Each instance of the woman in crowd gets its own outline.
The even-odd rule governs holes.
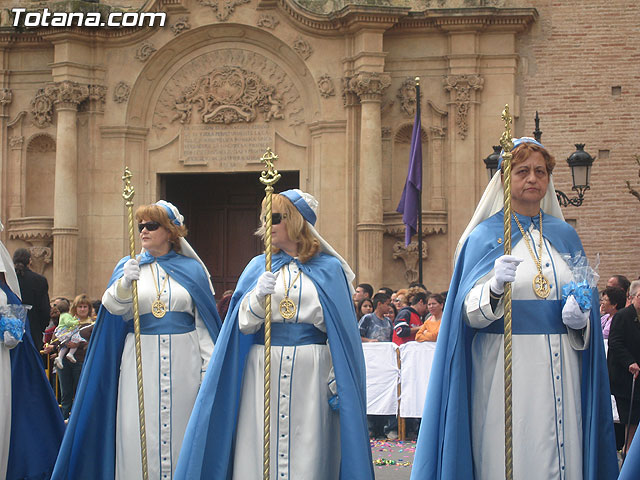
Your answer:
[[[62,368],[57,367],[57,375],[60,387],[62,415],[66,419],[69,417],[79,381],[85,358],[88,344],[93,328],[92,312],[93,308],[89,298],[84,294],[80,294],[75,298],[70,307],[69,314],[78,320],[78,335],[85,341],[79,342],[71,342],[67,344],[69,348],[78,348],[74,356],[76,361],[75,362],[67,356],[61,359],[61,364]],[[45,349],[45,353],[49,353],[53,347],[61,349],[59,340],[54,337]]]
[[[604,340],[608,339],[612,320],[615,314],[621,309],[625,308],[627,297],[625,291],[617,287],[607,287],[602,291],[600,304],[601,324]]]
[[[373,304],[371,299],[367,298],[358,301],[356,311],[356,315],[358,322],[365,315],[373,312]]]
[[[185,239],[186,231],[182,217],[176,207],[164,200],[155,204],[138,207],[136,215],[143,252],[134,259],[125,256],[116,266],[102,303],[69,425],[53,475],[54,479],[86,478],[99,479],[118,479],[141,478],[142,472],[133,319],[132,282],[137,281],[140,324],[147,453],[149,478],[154,480],[172,477],[182,444],[183,436],[202,378],[207,369],[221,323],[218,314],[208,271]]]
[[[556,162],[546,149],[532,138],[514,139],[511,181],[512,231],[512,255],[504,255],[504,225],[502,176],[500,171],[494,176],[460,241],[432,368],[412,474],[412,479],[497,479],[505,476],[504,419],[504,340],[503,319],[505,282],[512,282],[513,477],[519,479],[561,478],[568,480],[606,480],[616,478],[618,472],[608,382],[596,290],[586,288],[582,306],[573,294],[563,301],[563,286],[573,279],[571,269],[562,256],[584,251],[574,228],[564,222],[550,176]]]
[[[266,296],[271,294],[272,316],[271,330],[270,471],[272,479],[374,479],[366,419],[365,365],[352,300],[353,273],[345,262],[315,229],[317,202],[312,196],[298,190],[289,190],[272,197],[272,272],[265,272],[265,255],[255,256],[241,275],[208,373],[202,386],[188,427],[175,478],[184,480],[232,478],[238,480],[263,478],[264,358],[263,334]],[[265,202],[263,202],[263,227],[257,232],[265,239]]]
[[[640,372],[640,324],[639,320],[640,302],[640,280],[636,280],[631,283],[629,296],[631,304],[617,312],[612,321],[609,336],[608,362],[611,392],[615,397],[618,410],[620,423],[625,424],[625,437],[628,441],[623,450],[625,455],[635,435],[640,418],[640,385],[633,386]]]
[[[8,480],[41,479],[50,477],[64,431],[64,424],[55,397],[43,370],[40,356],[32,340],[27,318],[24,333],[10,320],[11,316],[4,312],[0,321],[0,478]],[[9,253],[0,241],[0,307],[21,304],[19,283]],[[4,230],[0,222],[0,231]]]
[[[396,297],[392,300],[398,312],[403,308],[408,307],[409,305],[408,293],[408,289],[399,289],[396,293]]]
[[[444,305],[444,297],[440,294],[430,294],[427,298],[427,308],[430,316],[426,318],[424,322],[416,334],[415,340],[419,342],[429,341],[433,342],[437,341],[438,334],[440,327]]]

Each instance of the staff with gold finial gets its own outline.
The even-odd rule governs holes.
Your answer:
[[[133,315],[136,359],[137,391],[138,395],[140,436],[142,469],[143,479],[148,480],[148,472],[147,453],[144,400],[141,351],[140,330],[140,319],[138,301],[137,279],[131,282],[132,286]],[[132,174],[128,167],[126,167],[122,178],[125,184],[123,192],[123,196],[128,213],[128,229],[130,244],[130,258],[135,259],[135,238],[133,228],[133,199],[135,191],[131,183]]]
[[[505,480],[513,480],[513,456],[512,433],[512,305],[512,291],[510,282],[505,282],[504,287],[504,394],[505,416]],[[504,184],[504,255],[511,255],[511,218],[512,214],[511,201],[511,164],[513,144],[511,129],[512,118],[509,111],[509,107],[507,103],[502,113],[505,129],[501,137],[500,142],[504,153],[502,155],[503,159],[502,166]]]
[[[263,456],[264,467],[263,472],[264,476],[264,480],[270,480],[270,397],[271,391],[270,387],[271,379],[271,296],[270,294],[265,297],[264,345],[264,458]],[[271,271],[272,246],[272,195],[274,190],[273,185],[278,182],[281,176],[274,166],[274,161],[278,159],[277,155],[268,148],[265,154],[261,157],[261,161],[265,163],[266,170],[261,171],[260,182],[265,185],[266,205],[266,209],[265,228],[266,232],[265,239],[266,246],[265,257],[265,271]]]

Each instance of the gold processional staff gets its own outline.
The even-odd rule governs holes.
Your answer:
[[[512,434],[512,311],[511,307],[512,295],[511,282],[506,282],[504,286],[504,393],[505,415],[505,480],[513,480],[513,457]],[[504,255],[511,255],[511,218],[512,214],[511,203],[511,163],[512,155],[511,151],[513,147],[511,128],[512,119],[507,103],[502,113],[505,129],[500,140],[503,151],[503,158],[502,165],[504,192]]]
[[[140,331],[140,321],[138,303],[138,298],[137,281],[133,279],[132,284],[133,312],[136,359],[137,388],[138,392],[139,419],[142,467],[143,480],[148,480],[148,472],[145,418],[142,367],[141,354]],[[131,182],[132,174],[128,167],[126,167],[122,178],[125,183],[124,187],[123,196],[128,212],[128,228],[130,244],[130,257],[135,259],[135,241],[133,223],[133,199],[135,192]]]
[[[263,466],[264,480],[270,480],[270,400],[271,358],[270,354],[271,346],[271,296],[270,294],[265,297],[264,349],[264,447]],[[282,177],[274,167],[274,161],[278,159],[277,155],[267,148],[266,153],[261,157],[261,161],[265,164],[267,170],[261,171],[260,182],[265,185],[266,202],[265,223],[266,237],[265,264],[265,271],[271,271],[271,264],[272,250],[271,246],[272,238],[272,195],[274,190],[273,185]]]

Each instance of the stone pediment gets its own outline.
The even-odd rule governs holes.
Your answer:
[[[283,122],[285,126],[295,126],[304,123],[304,106],[298,90],[291,79],[279,65],[259,53],[238,48],[209,52],[194,58],[178,69],[166,83],[158,98],[153,117],[153,130],[158,135],[164,136],[169,132],[177,131],[182,126],[204,124],[225,124],[263,122]]]

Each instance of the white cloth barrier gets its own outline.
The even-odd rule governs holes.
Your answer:
[[[367,414],[372,415],[396,415],[398,402],[397,389],[399,374],[396,351],[398,346],[391,342],[371,342],[362,344],[364,353],[366,368],[367,408]]]
[[[436,342],[409,342],[399,347],[393,343],[389,342],[376,343],[372,342],[362,344],[365,359],[367,378],[367,414],[374,415],[397,415],[398,409],[397,384],[401,384],[400,416],[404,418],[421,417],[435,349]],[[400,349],[401,369],[397,365],[397,349]]]
[[[435,352],[436,342],[409,342],[400,346],[401,365],[400,374],[401,390],[400,417],[407,418],[419,418],[423,415],[423,410],[430,374],[431,367]]]

